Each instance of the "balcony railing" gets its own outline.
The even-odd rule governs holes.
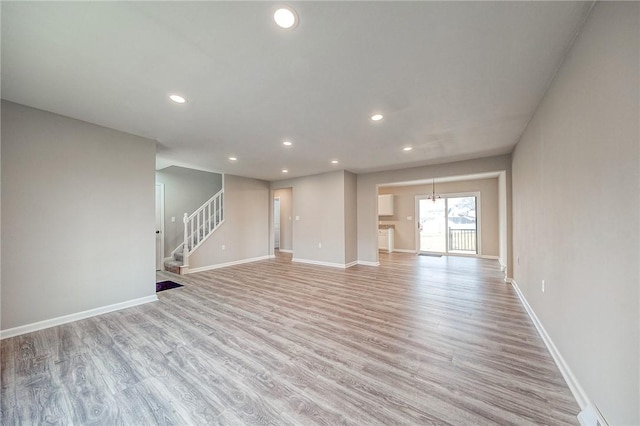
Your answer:
[[[477,253],[477,248],[476,229],[459,229],[449,228],[449,251],[467,251]]]

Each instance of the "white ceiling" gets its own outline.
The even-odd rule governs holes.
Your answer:
[[[591,2],[291,2],[301,20],[293,31],[276,28],[271,15],[280,4],[259,2],[2,2],[2,95],[4,99],[158,140],[158,168],[174,164],[270,180],[313,174],[338,168],[360,173],[481,157],[511,152],[590,9]],[[170,93],[178,93],[189,99],[186,105],[173,104],[167,97]],[[368,118],[377,111],[385,115],[382,121],[374,124]],[[290,138],[295,145],[286,149],[280,142]],[[406,144],[415,147],[411,152],[401,151]],[[235,164],[226,159],[232,155],[239,158]],[[330,165],[330,159],[339,159],[340,165]]]

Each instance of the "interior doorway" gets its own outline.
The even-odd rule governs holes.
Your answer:
[[[273,218],[272,222],[273,236],[273,245],[274,253],[277,249],[281,253],[293,253],[293,190],[291,187],[274,190],[272,194],[273,202]]]
[[[435,200],[422,196],[416,197],[417,241],[417,251],[424,253],[479,255],[479,193],[471,194],[445,194]]]
[[[280,208],[280,198],[275,196],[274,201],[274,213],[273,211],[274,217],[274,248],[279,250],[280,246],[280,223],[281,219]]]
[[[156,270],[162,270],[164,262],[164,184],[156,183],[155,200],[155,216],[156,250]]]

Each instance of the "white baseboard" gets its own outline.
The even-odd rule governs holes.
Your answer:
[[[194,273],[207,271],[227,267],[247,263],[259,261],[269,259],[271,255],[266,255],[257,257],[238,260],[219,264],[203,266],[204,267],[190,268],[185,274],[190,274]]]
[[[522,304],[530,317],[540,336],[544,342],[553,358],[568,386],[581,409],[581,414],[586,413],[591,414],[597,412],[586,393],[582,387],[550,337],[518,286],[515,280],[510,277],[505,280],[512,285]],[[581,422],[588,417],[584,415],[577,417],[583,425],[590,424],[596,424],[591,422],[583,423]],[[601,426],[608,425],[603,418],[599,418]]]
[[[499,260],[499,256],[489,255],[478,255],[477,257],[484,259],[495,260]]]
[[[418,252],[415,250],[403,249],[399,249],[395,248],[394,247],[393,252],[408,253],[416,254]]]
[[[366,261],[362,260],[358,260],[357,263],[358,265],[369,266],[376,266],[374,267],[380,266],[380,263],[378,262]]]
[[[28,333],[91,317],[119,310],[147,303],[157,301],[158,299],[157,294],[114,304],[54,318],[4,330],[0,330],[0,340]]]
[[[297,258],[292,258],[292,262],[293,262],[323,266],[338,268],[345,269],[349,267],[353,266],[358,262],[352,262],[348,264],[344,264],[328,262],[305,259]]]
[[[357,261],[354,261],[350,262],[346,264],[345,265],[345,269],[348,268],[352,267],[357,265],[358,263]]]
[[[279,252],[284,253],[293,253],[293,250],[285,249],[279,249],[278,248]]]

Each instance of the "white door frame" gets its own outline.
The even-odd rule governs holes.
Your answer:
[[[481,193],[479,191],[475,192],[451,193],[440,194],[440,198],[445,199],[445,214],[448,203],[446,199],[450,198],[467,197],[476,197],[476,226],[477,254],[452,253],[448,253],[449,241],[448,242],[449,237],[448,232],[445,232],[445,252],[436,252],[440,254],[447,255],[479,257],[482,255],[481,224]],[[417,195],[415,198],[415,214],[414,227],[416,252],[420,254],[420,242],[419,223],[420,217],[419,204],[419,200],[424,199],[428,199],[428,195]]]
[[[165,218],[165,185],[161,183],[156,183],[156,197],[158,194],[158,188],[160,191],[160,200],[156,199],[156,208],[159,200],[160,203],[160,229],[161,230],[156,229],[156,232],[160,230],[160,257],[161,264],[159,270],[164,270],[164,250]],[[158,270],[157,260],[158,258],[158,253],[156,253],[156,270]]]

